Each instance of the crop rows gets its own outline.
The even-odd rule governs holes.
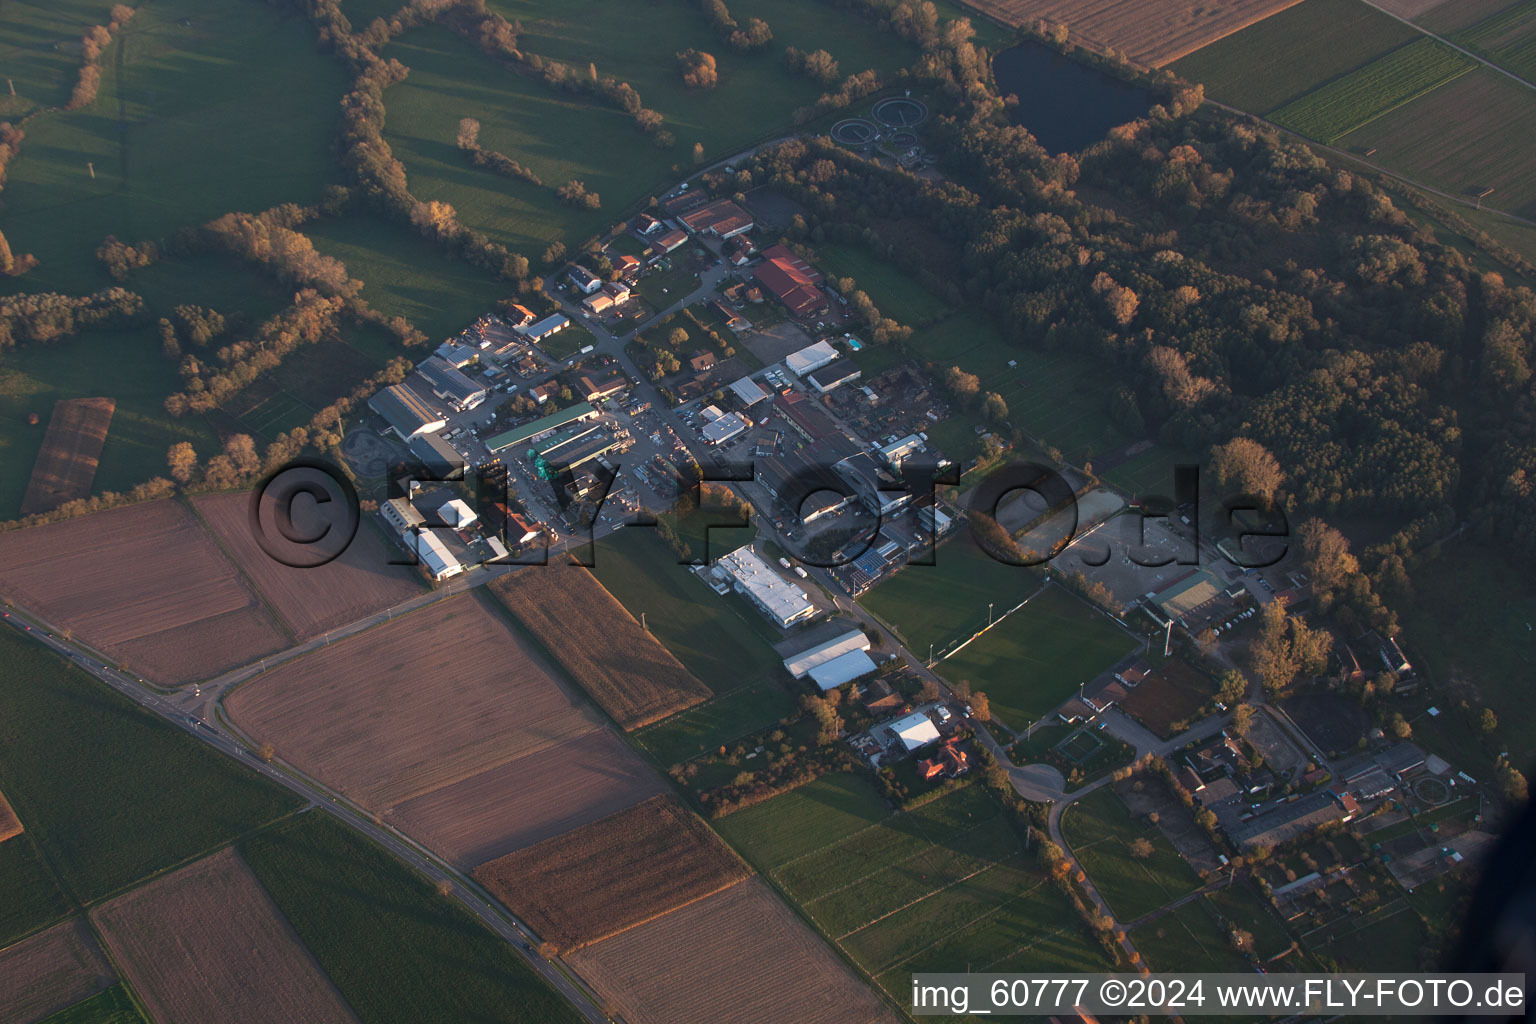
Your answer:
[[[1272,112],[1270,119],[1299,133],[1330,144],[1354,130],[1459,77],[1477,66],[1470,58],[1434,40],[1425,38],[1403,47],[1362,68],[1333,81]]]

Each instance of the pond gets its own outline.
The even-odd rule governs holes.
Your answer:
[[[1111,128],[1145,115],[1152,103],[1148,89],[1121,81],[1099,70],[1069,58],[1038,42],[1023,42],[997,54],[992,64],[999,93],[1016,95],[1019,103],[1008,111],[1011,121],[1028,129],[1045,149],[1053,153],[1078,152],[1104,137]]]

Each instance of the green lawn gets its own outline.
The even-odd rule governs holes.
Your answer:
[[[89,27],[106,21],[109,6],[95,0],[13,0],[0,7],[0,66],[16,90],[13,97],[8,90],[0,93],[0,119],[15,122],[39,109],[66,104],[78,75],[81,55],[80,37]]]
[[[145,1020],[122,984],[117,984],[83,1001],[45,1018],[40,1024],[144,1024]]]
[[[766,729],[786,716],[795,708],[796,695],[778,682],[766,681],[739,687],[677,714],[635,734],[637,740],[663,767],[677,764],[753,733]]]
[[[761,871],[769,872],[783,864],[829,846],[892,815],[883,798],[864,775],[830,774],[769,800],[714,821],[715,829]]]
[[[506,942],[479,923],[456,903],[437,895],[427,881],[321,812],[311,812],[243,842],[241,853],[324,970],[364,1024],[417,1024],[422,1021],[528,1022],[576,1022],[582,1019]]]
[[[909,276],[894,265],[876,258],[860,246],[826,243],[816,247],[817,265],[830,277],[850,277],[855,280],[857,288],[866,292],[883,314],[903,324],[911,325],[942,316],[951,310],[946,302],[920,286]]]
[[[1330,144],[1347,134],[1478,67],[1472,59],[1435,40],[1424,37],[1324,85],[1273,111],[1269,117],[1283,126],[1320,141]]]
[[[155,239],[234,210],[257,211],[285,201],[304,203],[318,201],[324,184],[341,176],[331,163],[331,140],[346,79],[341,63],[316,49],[313,27],[302,16],[245,0],[159,0],[143,6],[102,57],[102,85],[95,103],[79,111],[48,113],[28,123],[21,153],[9,166],[1,225],[16,253],[36,253],[42,264],[26,276],[4,283],[6,291],[56,289],[79,294],[111,283],[94,258],[95,247],[110,233],[126,240]],[[109,4],[100,4],[91,22],[104,20]]]
[[[782,661],[767,643],[773,627],[741,602],[721,598],[687,568],[679,565],[673,552],[650,528],[630,527],[598,542],[594,556],[594,573],[602,584],[638,619],[644,612],[648,628],[685,666],[719,694],[754,683],[773,682],[783,676]]]
[[[199,417],[172,419],[162,411],[165,397],[180,386],[175,366],[163,358],[157,332],[153,328],[125,331],[95,330],[57,344],[23,346],[0,353],[0,519],[16,517],[55,402],[62,398],[111,396],[117,403],[92,490],[126,490],[152,476],[165,474],[165,453],[172,443],[190,440],[202,455],[212,454],[217,445],[211,431]],[[37,425],[26,422],[30,413],[39,415]]]
[[[990,558],[972,541],[968,532],[961,532],[935,549],[933,566],[911,564],[861,597],[860,603],[899,631],[913,652],[924,657],[931,643],[939,650],[987,625],[989,601],[1000,614],[1037,589],[1042,579],[1038,570],[1003,563]]]
[[[307,224],[302,229],[321,253],[343,260],[353,278],[365,281],[361,294],[372,307],[389,316],[402,316],[428,335],[432,345],[458,333],[480,315],[494,309],[495,301],[513,296],[512,288],[483,270],[448,255],[442,249],[403,226],[363,216],[348,216],[337,219],[323,219]]]
[[[201,855],[294,809],[299,800],[222,756],[214,755],[180,730],[162,722],[8,628],[0,632],[0,657],[8,667],[0,677],[0,786],[70,896],[83,903],[102,899],[145,877]]]
[[[66,916],[70,909],[69,901],[64,897],[29,832],[0,843],[0,948]]]
[[[1122,923],[1134,920],[1192,891],[1201,884],[1197,876],[1157,828],[1133,817],[1111,787],[1104,787],[1071,805],[1061,821],[1064,837],[1098,891]],[[1140,837],[1150,840],[1154,852],[1144,861],[1131,856],[1129,845]]]
[[[1422,36],[1413,28],[1359,0],[1305,0],[1175,61],[1170,69],[1187,80],[1204,83],[1207,96],[1254,113],[1265,113],[1336,77],[1340,76]]]
[[[1427,940],[1427,934],[1422,922],[1409,906],[1404,905],[1399,909],[1376,914],[1367,921],[1334,937],[1330,943],[1316,950],[1335,959],[1343,970],[1359,972],[1405,972],[1418,970],[1422,950]]]
[[[989,695],[993,714],[1017,729],[1043,716],[1076,692],[1078,684],[1089,682],[1132,651],[1137,644],[1106,617],[1055,584],[1005,620],[936,667],[950,682],[966,681]]]

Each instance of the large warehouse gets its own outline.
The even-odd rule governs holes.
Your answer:
[[[833,363],[838,357],[837,351],[829,342],[819,341],[814,344],[790,354],[784,359],[785,367],[792,373],[801,378],[816,370]]]
[[[784,660],[784,668],[796,679],[802,679],[816,667],[853,651],[867,651],[871,645],[868,636],[860,629],[855,628]]]
[[[748,545],[719,558],[715,567],[715,572],[733,581],[736,590],[749,598],[762,612],[779,625],[784,628],[815,615],[816,609],[803,590],[778,574]]]

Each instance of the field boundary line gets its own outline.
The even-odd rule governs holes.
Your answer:
[[[805,902],[807,906],[843,892],[872,879],[884,871],[900,866],[926,854],[938,847],[938,843],[926,836],[922,836],[925,845],[912,853],[897,860],[881,865],[872,871],[845,884],[826,891]],[[963,839],[994,819],[987,819],[954,836],[955,839]]]
[[[234,570],[239,579],[249,588],[266,616],[289,642],[290,646],[297,646],[299,638],[290,624],[277,613],[275,604],[246,573],[234,556],[188,495],[183,493],[177,495],[177,499],[188,511],[201,532],[207,536]],[[177,688],[178,692],[192,685],[199,685],[210,680],[201,679]]]
[[[875,969],[874,973],[880,974],[896,969],[926,953],[953,936],[999,913],[1047,884],[1043,879],[1029,888],[1015,894],[1005,901],[986,908],[979,914],[936,938],[931,942],[907,955],[899,956],[893,960]],[[987,867],[982,873],[1005,865],[1010,858],[1004,858]]]
[[[868,921],[838,938],[839,942],[848,937],[874,926],[884,920],[969,880],[1002,863],[1000,859],[987,863],[966,875],[952,881]]]

